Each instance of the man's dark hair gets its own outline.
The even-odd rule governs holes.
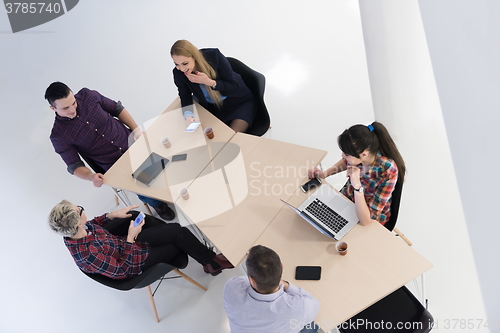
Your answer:
[[[271,293],[275,291],[281,281],[282,273],[282,264],[279,255],[273,250],[261,245],[258,245],[253,247],[249,250],[246,262],[247,274],[255,280],[256,286],[259,292],[266,293]]]
[[[68,96],[71,91],[71,89],[65,84],[61,82],[52,82],[46,90],[45,94],[45,98],[49,103],[51,106],[55,107],[55,106],[54,102],[59,99],[62,99],[68,97]]]

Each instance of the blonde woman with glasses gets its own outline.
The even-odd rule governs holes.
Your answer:
[[[182,251],[203,265],[204,271],[215,276],[225,269],[234,267],[222,254],[217,254],[205,246],[186,228],[182,227],[177,223],[166,223],[148,214],[139,225],[134,226],[134,219],[138,216],[139,212],[131,210],[140,206],[129,206],[88,220],[82,206],[77,206],[64,199],[51,210],[49,217],[49,226],[57,233],[64,237],[64,242],[78,267],[84,272],[101,274],[114,279],[126,279],[137,275],[158,263],[168,263]]]

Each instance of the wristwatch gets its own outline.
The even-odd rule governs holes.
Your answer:
[[[210,87],[212,88],[210,89],[214,90],[216,87],[217,83],[216,83]]]
[[[361,186],[357,189],[353,187],[354,191],[361,193],[364,193],[364,190],[362,186]]]

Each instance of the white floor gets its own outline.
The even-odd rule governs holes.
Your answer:
[[[94,89],[111,98],[122,101],[138,122],[144,122],[160,113],[177,95],[171,72],[170,45],[178,39],[188,39],[199,47],[218,47],[225,55],[238,58],[267,76],[266,102],[271,115],[273,128],[265,137],[328,150],[323,166],[333,164],[341,156],[335,140],[342,130],[357,122],[367,124],[375,119],[358,3],[353,0],[320,0],[312,2],[254,1],[242,3],[229,1],[191,2],[111,0],[107,1],[87,0],[79,3],[72,11],[53,21],[24,32],[11,34],[6,13],[0,10],[0,119],[2,124],[0,152],[1,201],[4,205],[0,246],[2,260],[0,332],[123,332],[230,332],[222,304],[222,289],[228,278],[242,274],[238,269],[227,271],[216,277],[206,276],[199,265],[193,264],[186,269],[187,273],[209,288],[205,293],[183,280],[166,281],[158,291],[156,301],[161,321],[155,324],[146,291],[119,292],[97,284],[79,272],[59,237],[48,229],[46,218],[51,208],[63,198],[84,206],[90,217],[116,208],[110,190],[93,186],[68,174],[65,165],[53,150],[49,136],[54,116],[43,97],[47,85],[56,80],[66,82],[76,93],[82,86]],[[453,170],[441,113],[437,107],[424,114],[403,111],[397,118],[377,111],[377,119],[386,119],[407,162],[408,172],[398,225],[414,243],[414,248],[436,266],[425,275],[429,309],[439,324],[436,331],[449,329],[453,319],[486,319],[454,173],[449,172],[440,185],[456,193],[443,202],[436,193],[429,193],[431,166],[427,161],[439,158],[445,170]],[[334,185],[343,184],[344,177],[330,179]],[[475,326],[474,332],[488,332]],[[409,286],[420,296],[412,282]],[[426,139],[416,141],[418,135]]]

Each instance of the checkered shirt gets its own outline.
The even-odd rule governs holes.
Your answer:
[[[142,242],[128,243],[124,237],[114,236],[101,226],[107,221],[104,214],[86,223],[88,235],[80,239],[74,240],[68,237],[64,237],[65,244],[70,252],[78,267],[83,271],[89,273],[97,273],[115,279],[123,279],[140,274],[143,265],[150,252],[150,246]]]
[[[390,219],[390,206],[393,191],[398,178],[398,169],[396,164],[394,161],[383,156],[378,152],[374,162],[372,164],[366,174],[361,173],[361,177],[360,178],[363,189],[366,202],[370,211],[371,219],[377,220],[383,225]],[[354,201],[354,189],[349,180],[348,181],[341,190],[344,195],[353,201]],[[361,164],[357,166],[362,168]]]

